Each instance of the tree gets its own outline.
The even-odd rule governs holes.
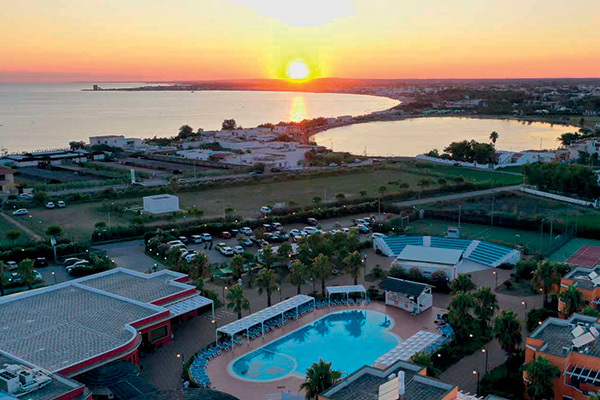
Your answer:
[[[106,222],[102,221],[100,221],[95,223],[95,229],[99,231],[106,229],[107,225]]]
[[[458,293],[453,294],[450,302],[448,306],[448,319],[453,329],[458,340],[466,340],[469,334],[472,334],[474,319],[471,314],[471,310],[474,306],[474,301],[471,295],[462,291],[456,292]]]
[[[243,256],[239,254],[236,254],[232,259],[230,265],[230,266],[232,270],[232,274],[234,279],[240,279],[242,275],[244,272],[244,268],[245,260]]]
[[[506,351],[509,359],[512,358],[516,350],[522,341],[521,326],[517,320],[517,316],[515,312],[511,310],[502,310],[499,316],[494,319],[494,323],[493,332],[494,336],[498,341],[502,349]]]
[[[19,230],[8,230],[6,233],[6,239],[12,242],[14,242],[20,238],[22,234],[23,233]]]
[[[562,146],[567,147],[574,141],[579,139],[582,136],[578,133],[567,132],[560,135],[557,139],[560,142]]]
[[[495,147],[495,145],[496,143],[499,137],[499,136],[498,132],[494,131],[493,130],[490,134],[489,138]]]
[[[52,225],[48,227],[46,231],[46,235],[58,237],[62,236],[63,232],[63,231],[62,227],[56,225]]]
[[[325,281],[331,274],[331,267],[330,258],[326,255],[320,254],[313,260],[313,272],[316,278],[321,280],[322,295],[325,296]]]
[[[560,377],[560,372],[558,368],[549,362],[547,358],[543,356],[539,356],[532,360],[529,364],[525,364],[522,368],[527,374],[527,379],[526,394],[533,400],[538,400],[554,398],[553,383],[554,379]]]
[[[533,273],[532,283],[535,290],[541,291],[543,294],[543,302],[545,309],[548,305],[548,294],[554,291],[559,284],[561,278],[555,265],[547,261],[541,261],[537,266]]]
[[[472,280],[470,275],[464,274],[459,274],[455,279],[450,282],[451,293],[454,294],[458,292],[463,292],[467,293],[475,289],[476,287]]]
[[[179,130],[178,136],[177,137],[181,139],[184,139],[193,136],[194,134],[193,128],[188,125],[182,125]]]
[[[320,204],[322,202],[322,198],[319,196],[315,196],[312,198],[312,202],[316,204]]]
[[[346,272],[352,277],[354,281],[354,285],[358,285],[358,279],[360,275],[360,267],[362,266],[363,262],[361,254],[357,251],[354,251],[346,256],[343,260],[343,264]]]
[[[293,248],[291,244],[288,242],[284,242],[278,247],[277,252],[277,258],[281,261],[287,264],[289,263],[291,256],[293,252]]]
[[[250,307],[249,301],[244,297],[243,288],[242,286],[238,284],[231,287],[227,295],[228,302],[227,307],[237,313],[237,318],[240,319],[242,318],[242,310],[248,310]]]
[[[600,318],[600,313],[597,309],[590,305],[591,306],[587,306],[580,311],[581,314],[598,318]]]
[[[204,253],[199,253],[189,262],[188,271],[190,277],[198,282],[199,281],[203,280],[204,273],[208,265],[208,256]]]
[[[263,268],[257,275],[255,283],[258,289],[258,293],[262,295],[263,292],[266,292],[267,296],[267,305],[269,308],[272,304],[271,299],[272,293],[278,289],[278,284],[279,276],[273,271],[267,268]]]
[[[365,190],[360,190],[359,193],[360,196],[363,197],[367,195],[367,191]]]
[[[236,122],[235,119],[225,119],[222,124],[222,130],[234,130],[238,127]]]
[[[34,262],[30,259],[24,259],[18,264],[18,268],[17,270],[18,274],[24,283],[27,285],[28,289],[32,289],[32,284],[36,281],[35,275]]]
[[[305,398],[308,400],[314,400],[318,399],[319,394],[335,385],[342,376],[340,371],[333,370],[330,363],[325,362],[322,358],[319,361],[314,363],[307,370],[305,380],[300,386],[300,390],[305,390]]]
[[[478,318],[481,326],[484,332],[487,329],[496,309],[498,309],[498,304],[496,296],[493,292],[489,287],[483,287],[473,294],[473,296],[475,303],[474,311]]]
[[[87,145],[85,142],[81,141],[72,141],[68,143],[71,150],[86,149]]]
[[[290,266],[290,273],[288,277],[289,282],[293,285],[297,285],[297,294],[301,294],[301,286],[305,283],[309,276],[309,271],[307,267],[299,260],[294,260]]]
[[[345,199],[345,194],[340,192],[335,195],[335,197],[337,200],[341,200]]]
[[[269,245],[262,249],[260,256],[260,260],[264,267],[268,269],[271,269],[273,265],[277,260],[277,258],[273,250],[271,245]]]
[[[584,306],[583,293],[573,286],[569,286],[567,289],[559,293],[558,296],[563,305],[561,312],[566,319],[572,314],[578,311]]]
[[[47,203],[49,197],[47,193],[44,191],[36,191],[36,192],[33,196],[33,202],[34,202],[39,205],[43,205],[46,203]]]

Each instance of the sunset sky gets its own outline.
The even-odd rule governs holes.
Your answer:
[[[250,78],[285,78],[288,65],[295,61],[303,61],[309,68],[311,77],[382,78],[469,78],[600,77],[600,1],[596,0],[428,0],[168,0],[19,0],[3,2],[0,14],[0,81],[204,80]]]

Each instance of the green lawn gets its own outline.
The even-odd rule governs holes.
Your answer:
[[[0,217],[0,243],[13,244],[6,241],[6,235],[7,231],[12,230],[21,230],[16,227],[10,223],[4,218]],[[26,233],[21,231],[21,237],[14,244],[20,245],[25,244],[29,241],[29,237]]]
[[[448,180],[459,176],[463,177],[466,181],[484,183],[492,183],[501,186],[516,185],[522,183],[524,177],[503,171],[481,170],[459,167],[447,166],[438,164],[418,162],[408,167],[403,167],[406,171],[421,173],[427,173],[432,176],[443,177]],[[420,166],[424,165],[427,167],[417,167]]]
[[[578,250],[585,245],[600,246],[600,240],[589,239],[581,238],[573,238],[566,244],[559,249],[548,258],[550,261],[559,262],[564,262],[569,258]]]

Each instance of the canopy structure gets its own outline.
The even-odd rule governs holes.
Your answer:
[[[212,300],[196,294],[190,297],[184,299],[164,306],[165,308],[169,309],[174,316],[179,316],[206,306],[211,304],[212,310],[212,318],[215,319],[214,308],[214,304]]]
[[[326,287],[328,295],[328,303],[332,294],[345,294],[347,301],[349,297],[349,293],[364,293],[366,299],[366,290],[363,285],[348,285],[344,286],[330,286]]]
[[[218,328],[217,331],[218,332],[232,336],[241,332],[247,331],[252,327],[260,324],[264,335],[264,322],[276,317],[281,316],[282,322],[284,317],[284,313],[291,310],[296,310],[296,318],[298,318],[298,308],[308,303],[312,302],[314,307],[315,300],[313,297],[305,295],[298,295],[286,300],[236,321]]]

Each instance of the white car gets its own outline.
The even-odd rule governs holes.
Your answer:
[[[202,235],[191,235],[191,239],[192,243],[197,244],[201,243],[203,242],[203,238]]]
[[[178,245],[184,245],[184,243],[180,240],[173,240],[168,242],[167,241],[167,245],[169,245],[171,247]]]
[[[289,235],[290,239],[291,238],[298,236],[304,237],[308,234],[306,232],[298,230],[299,229],[293,229],[291,230],[290,230],[288,235]]]
[[[57,203],[57,207],[60,208],[64,208],[66,207],[66,203],[63,201],[58,201]]]
[[[53,209],[55,208],[55,204],[52,202],[47,202],[45,205],[45,207],[49,209]]]
[[[21,193],[19,196],[20,199],[30,200],[33,199],[33,195],[32,195],[28,193]]]
[[[304,227],[303,230],[304,233],[308,235],[314,234],[321,233],[321,230],[318,229],[314,227]]]
[[[243,227],[239,229],[239,232],[245,235],[250,236],[254,233],[253,232],[251,228],[247,227]]]
[[[202,236],[202,238],[205,242],[209,242],[213,240],[211,235],[207,233],[204,233],[200,236]]]
[[[352,231],[348,228],[343,228],[342,227],[341,232],[345,234],[350,234],[351,232]]]
[[[176,248],[182,251],[188,251],[187,246],[185,244],[181,243],[179,244],[175,244],[170,246],[170,249],[175,248]]]
[[[386,236],[385,234],[376,232],[371,234],[371,239],[380,238],[385,238]]]
[[[267,206],[264,206],[260,208],[260,212],[264,214],[270,214],[272,213],[272,209],[271,208]]]
[[[19,210],[15,210],[13,213],[14,216],[26,215],[28,214],[28,210],[26,209],[17,209]]]
[[[220,247],[219,250],[224,256],[232,256],[234,255],[234,251],[231,247],[227,246],[222,246],[224,247]]]
[[[233,247],[233,252],[236,254],[243,254],[244,252],[244,248],[242,246],[238,245],[237,245]]]

